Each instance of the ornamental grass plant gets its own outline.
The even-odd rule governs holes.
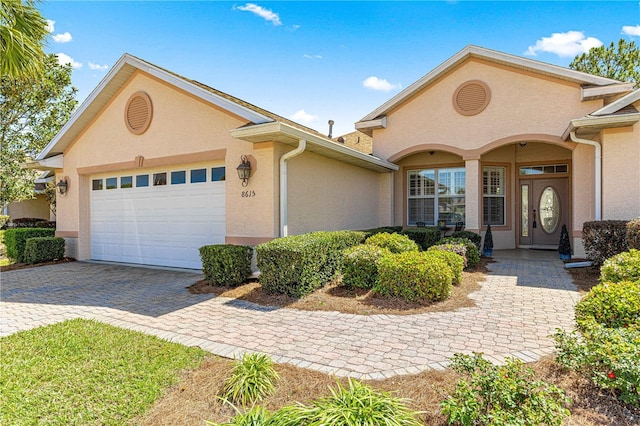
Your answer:
[[[229,402],[246,406],[254,404],[270,394],[274,391],[279,375],[275,369],[272,361],[266,354],[252,353],[250,354],[245,354],[241,359],[234,361],[234,366],[229,377],[225,381],[221,397]]]

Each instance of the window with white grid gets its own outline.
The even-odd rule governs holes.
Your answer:
[[[465,199],[466,177],[465,168],[409,170],[407,177],[408,186],[407,201],[407,225],[415,225],[421,222],[428,226],[433,226],[443,220],[449,225],[454,225],[458,222],[465,222]]]
[[[491,167],[483,167],[483,225],[489,225],[502,226],[506,225],[506,167]]]

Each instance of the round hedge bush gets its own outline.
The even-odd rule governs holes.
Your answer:
[[[373,290],[379,294],[402,298],[409,301],[417,300],[432,301],[444,300],[449,297],[454,276],[452,270],[443,258],[430,252],[406,252],[385,256],[380,259],[378,265],[378,281]]]
[[[451,237],[456,238],[464,238],[468,239],[474,243],[480,252],[481,249],[482,237],[480,234],[474,232],[468,231],[458,231],[451,234]]]
[[[380,258],[391,253],[388,249],[374,245],[367,244],[363,244],[343,250],[344,256],[342,284],[349,289],[360,288],[369,289],[373,288],[378,279],[378,262]]]
[[[438,244],[453,244],[457,243],[460,244],[464,244],[467,249],[466,252],[467,268],[471,268],[475,266],[479,263],[480,259],[479,251],[477,246],[470,239],[464,238],[447,237],[440,240]]]
[[[620,253],[609,258],[605,261],[601,267],[600,282],[607,282],[635,281],[640,280],[640,250],[631,249],[630,251]]]
[[[441,249],[433,248],[439,246],[433,246],[427,251],[431,256],[438,257],[442,259],[447,263],[451,270],[453,275],[453,279],[452,284],[457,285],[462,282],[462,273],[464,268],[465,260],[461,255],[453,251],[445,249]],[[463,248],[465,246],[460,246]]]
[[[448,244],[440,244],[432,246],[427,250],[429,251],[434,250],[438,250],[450,252],[457,254],[463,258],[463,268],[467,267],[466,249],[466,245],[458,243],[450,243]]]
[[[587,329],[594,322],[609,328],[619,328],[623,327],[640,330],[640,280],[635,282],[627,281],[616,283],[602,283],[592,288],[577,304],[575,310],[575,317],[578,327],[583,330]]]
[[[373,235],[366,239],[365,244],[372,245],[388,249],[390,252],[395,253],[412,252],[419,251],[419,247],[418,244],[405,235],[394,233],[388,233],[380,233]]]

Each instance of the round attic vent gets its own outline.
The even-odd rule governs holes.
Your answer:
[[[151,100],[147,94],[143,92],[136,92],[128,100],[125,110],[125,122],[127,127],[130,132],[136,135],[143,134],[148,128],[151,122],[153,110]]]
[[[464,82],[455,92],[453,98],[453,105],[457,112],[466,116],[476,115],[483,111],[489,103],[491,95],[489,88],[484,82],[476,80]]]

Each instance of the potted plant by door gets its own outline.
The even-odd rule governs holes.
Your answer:
[[[483,251],[483,255],[487,257],[488,257],[492,256],[493,248],[493,243],[491,229],[490,225],[487,225],[487,230],[484,237]]]
[[[568,232],[566,226],[567,225],[563,225],[561,230],[560,239],[558,250],[560,259],[563,260],[571,260],[571,247]]]

